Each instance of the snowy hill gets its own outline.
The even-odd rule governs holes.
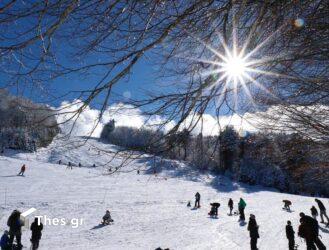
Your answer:
[[[258,186],[250,186],[234,183],[224,177],[217,177],[207,174],[201,174],[188,168],[183,163],[164,164],[164,168],[157,166],[158,176],[151,175],[152,160],[148,158],[133,160],[121,171],[109,175],[107,169],[109,164],[114,168],[122,163],[123,158],[117,157],[112,161],[108,155],[102,153],[102,150],[115,151],[115,146],[102,144],[96,140],[85,141],[80,138],[74,138],[68,141],[55,140],[50,146],[32,154],[12,152],[0,157],[0,230],[6,229],[7,219],[13,209],[24,211],[32,207],[37,209],[36,215],[45,215],[49,218],[83,219],[83,223],[75,228],[74,224],[60,225],[45,225],[39,249],[154,249],[160,247],[174,249],[249,249],[249,233],[246,225],[239,225],[237,216],[228,216],[227,202],[230,197],[235,201],[235,211],[239,197],[243,197],[247,203],[246,217],[251,213],[255,214],[260,228],[259,250],[288,249],[288,244],[285,234],[285,223],[290,219],[296,232],[299,224],[299,212],[310,213],[311,206],[315,205],[314,198],[294,195],[288,195]],[[211,219],[207,214],[209,210],[209,202],[221,202],[218,219]],[[115,223],[109,226],[99,227],[98,225],[106,209],[110,210]],[[194,194],[198,191],[201,195],[201,209],[195,210],[186,207],[187,200],[194,200]],[[321,226],[320,232],[324,243],[329,247],[329,229]],[[291,213],[282,210],[282,199],[290,199],[293,204]],[[75,164],[82,163],[82,168],[75,167],[71,171],[64,165],[57,165],[59,159],[64,163],[71,162]],[[29,247],[30,230],[24,229],[22,243]],[[17,177],[20,167],[24,162],[27,166],[26,177]],[[297,236],[296,243],[300,245],[299,249],[306,249],[305,244]],[[322,199],[325,204],[329,210],[329,199]],[[139,166],[143,169],[138,176],[135,171]],[[91,168],[94,163],[97,168]]]

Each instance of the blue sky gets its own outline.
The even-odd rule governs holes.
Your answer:
[[[15,95],[22,95],[36,102],[46,103],[58,107],[63,100],[72,101],[76,96],[76,94],[66,96],[60,99],[55,99],[51,96],[56,96],[58,97],[66,94],[71,91],[75,91],[91,89],[95,86],[99,78],[99,77],[96,71],[95,75],[91,74],[88,80],[78,76],[70,76],[59,78],[50,83],[47,83],[45,88],[36,87],[30,88],[22,86],[8,88],[10,92]],[[136,98],[140,98],[144,96],[145,91],[156,90],[156,81],[157,69],[149,60],[141,59],[135,66],[128,77],[116,84],[113,89],[113,93],[115,93],[115,103],[121,98],[125,99],[127,97]],[[6,75],[1,75],[2,82],[6,82]],[[101,102],[104,96],[100,95],[96,102]],[[4,84],[0,85],[4,87]]]

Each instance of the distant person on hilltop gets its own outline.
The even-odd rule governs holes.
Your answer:
[[[240,200],[238,204],[238,207],[240,216],[239,221],[245,221],[245,215],[244,211],[246,206],[246,203],[241,197]]]
[[[71,169],[72,171],[73,168],[72,164],[73,163],[69,162],[68,163],[67,169]]]
[[[23,164],[19,173],[18,172],[18,176],[24,176],[24,175],[26,168],[25,164]]]
[[[291,221],[288,220],[287,222],[286,229],[286,236],[288,240],[288,242],[289,250],[294,250],[295,248],[295,233],[291,224]]]
[[[321,222],[321,223],[325,223],[323,217],[326,217],[327,221],[327,224],[329,224],[329,219],[326,213],[326,209],[324,205],[321,200],[317,199],[314,200],[317,202],[320,212]]]
[[[257,245],[257,243],[259,236],[258,230],[259,226],[258,226],[254,215],[252,214],[250,214],[249,222],[248,224],[248,228],[247,228],[249,232],[250,236],[250,242],[251,250],[258,250]]]
[[[198,191],[195,195],[195,208],[200,208],[200,202],[201,196],[199,192]]]
[[[229,215],[232,215],[233,207],[233,201],[230,197],[228,204],[228,208],[229,206],[230,211]]]

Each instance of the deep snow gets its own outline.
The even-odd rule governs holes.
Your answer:
[[[45,226],[39,249],[153,249],[159,247],[174,249],[249,249],[249,234],[246,226],[239,225],[237,216],[228,216],[227,201],[231,197],[237,206],[238,198],[243,197],[247,203],[246,218],[251,213],[255,214],[260,228],[259,250],[288,249],[288,244],[285,234],[285,223],[290,219],[296,232],[298,224],[300,211],[310,214],[311,205],[316,205],[312,197],[284,194],[257,186],[253,187],[232,182],[224,177],[217,177],[191,170],[182,163],[174,162],[172,167],[167,162],[161,170],[159,160],[157,166],[158,176],[149,174],[153,161],[146,158],[133,161],[122,170],[108,176],[106,168],[101,166],[109,162],[110,157],[102,152],[98,153],[98,149],[115,150],[113,146],[104,144],[92,139],[79,147],[73,146],[82,143],[82,138],[74,138],[64,142],[56,139],[49,147],[32,154],[12,152],[0,157],[0,230],[6,229],[6,220],[14,208],[24,211],[32,207],[38,208],[37,215],[45,215],[50,218],[83,219],[84,224],[74,229],[72,225],[58,226]],[[110,210],[115,223],[105,227],[97,227],[106,209]],[[194,195],[197,191],[201,193],[201,209],[195,210],[186,207],[187,201],[194,199]],[[209,202],[221,202],[218,219],[208,218]],[[70,161],[76,165],[80,162],[87,167],[68,169],[63,165],[56,164],[60,158],[64,164]],[[329,230],[321,226],[320,234],[324,243],[329,247]],[[293,204],[291,213],[282,210],[282,199],[290,199]],[[24,228],[22,243],[29,247],[30,232]],[[26,177],[15,176],[24,162],[27,166]],[[123,161],[119,156],[109,163],[113,169]],[[299,249],[306,249],[305,244],[297,236],[296,243],[300,245]],[[329,210],[329,199],[322,199],[325,204]],[[139,166],[143,169],[138,176],[135,171]],[[94,162],[98,168],[90,168]]]

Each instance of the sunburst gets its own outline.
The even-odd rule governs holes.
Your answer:
[[[218,101],[221,102],[227,93],[233,93],[234,97],[234,107],[238,103],[238,91],[242,89],[253,105],[255,105],[251,89],[253,86],[265,92],[273,98],[276,98],[274,94],[269,91],[264,84],[260,83],[258,79],[263,79],[263,76],[272,77],[285,77],[289,78],[290,77],[266,70],[266,65],[280,57],[285,57],[284,52],[274,57],[266,55],[261,55],[260,50],[274,38],[284,26],[282,26],[277,30],[256,45],[247,54],[247,50],[250,40],[250,34],[244,43],[239,48],[239,42],[237,38],[237,33],[235,28],[233,28],[231,44],[226,43],[220,33],[218,33],[217,45],[216,48],[213,46],[214,42],[212,44],[204,42],[204,41],[190,34],[195,39],[205,46],[211,53],[210,58],[192,59],[212,66],[209,68],[208,66],[206,71],[202,72],[202,75],[206,77],[212,74],[214,80],[207,86],[207,90],[216,87],[221,91],[220,97]]]

